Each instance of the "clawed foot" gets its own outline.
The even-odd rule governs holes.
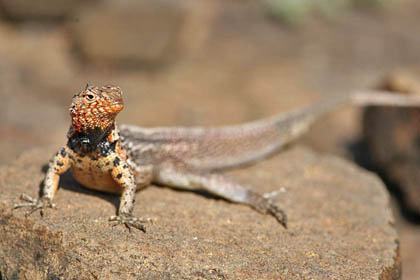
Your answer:
[[[113,226],[120,225],[125,225],[131,233],[131,227],[133,227],[144,232],[146,232],[146,228],[144,225],[144,223],[152,222],[150,218],[139,218],[128,215],[124,214],[126,215],[111,216],[109,219],[110,222],[113,223]]]
[[[279,208],[268,199],[258,194],[254,193],[253,193],[249,195],[250,197],[250,205],[252,206],[258,211],[264,214],[269,214],[273,216],[280,224],[286,228],[287,228],[287,217],[283,210]]]
[[[24,208],[28,207],[30,210],[24,215],[27,217],[36,211],[39,210],[42,217],[44,214],[44,209],[49,208],[56,208],[56,204],[52,203],[50,199],[46,198],[35,199],[30,196],[26,194],[22,194],[20,197],[21,200],[26,201],[25,203],[18,203],[14,205],[13,209]]]
[[[275,217],[278,222],[287,229],[287,217],[283,210],[282,210],[275,205],[271,203],[270,203],[266,211],[270,214]]]

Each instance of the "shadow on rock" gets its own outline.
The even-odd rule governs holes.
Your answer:
[[[355,162],[362,167],[378,175],[384,182],[388,190],[398,203],[399,209],[403,217],[409,222],[416,225],[420,225],[420,211],[414,207],[413,207],[408,198],[409,196],[405,190],[404,183],[400,181],[391,178],[391,177],[387,171],[380,167],[372,160],[372,156],[369,150],[365,141],[362,140],[349,145],[349,149],[352,153],[354,157]]]
[[[64,173],[64,174],[60,176],[59,188],[57,191],[61,188],[74,192],[85,194],[87,195],[99,197],[115,206],[116,210],[119,208],[120,195],[114,194],[110,194],[103,192],[88,189],[75,180],[70,169]],[[44,180],[42,180],[39,185],[39,197],[41,197],[43,193]],[[44,164],[41,170],[45,175],[48,169],[48,164]]]

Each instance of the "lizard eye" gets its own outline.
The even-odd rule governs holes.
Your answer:
[[[86,98],[91,101],[92,100],[96,97],[94,95],[89,93],[89,94],[86,95]]]

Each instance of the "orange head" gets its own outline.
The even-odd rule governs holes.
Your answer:
[[[86,88],[79,93],[73,96],[72,103],[69,110],[72,118],[72,132],[84,132],[86,133],[90,131],[99,129],[104,131],[113,126],[116,115],[123,109],[122,90],[117,86],[107,85],[102,87],[86,86]]]

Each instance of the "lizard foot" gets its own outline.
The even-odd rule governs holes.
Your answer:
[[[275,205],[271,203],[268,206],[267,211],[270,215],[274,216],[279,223],[287,229],[287,217],[283,210],[282,210]]]
[[[52,203],[50,199],[46,198],[35,199],[28,195],[23,193],[20,197],[21,201],[22,200],[27,202],[22,203],[18,203],[13,206],[13,209],[23,208],[27,208],[26,207],[30,209],[25,215],[27,217],[29,216],[36,211],[39,210],[42,217],[44,214],[44,209],[49,208],[56,208],[56,204]]]
[[[268,199],[260,195],[254,194],[253,193],[251,197],[250,195],[251,201],[250,205],[256,209],[258,211],[264,214],[269,214],[273,216],[279,223],[287,229],[287,217],[284,211],[279,208]]]
[[[146,232],[146,228],[143,223],[151,222],[151,218],[140,218],[134,217],[130,215],[124,214],[116,216],[110,216],[109,221],[114,225],[112,226],[121,225],[125,225],[131,233],[131,227],[133,227],[144,232]]]

